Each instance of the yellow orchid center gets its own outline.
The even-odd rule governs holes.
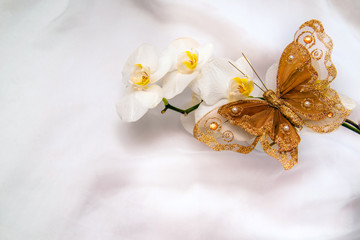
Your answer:
[[[247,78],[244,78],[236,77],[232,79],[237,85],[237,89],[239,93],[240,93],[246,97],[248,97],[253,90],[254,89],[254,85],[252,81]]]
[[[178,57],[177,68],[179,72],[185,74],[189,74],[193,73],[197,66],[198,60],[198,53],[195,51],[185,51]]]
[[[147,88],[150,82],[150,71],[148,68],[144,67],[140,64],[135,64],[133,71],[130,78],[131,82],[134,86],[136,88],[143,89]]]

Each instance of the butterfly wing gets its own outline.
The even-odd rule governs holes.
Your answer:
[[[304,125],[319,133],[325,133],[330,132],[338,128],[350,114],[350,110],[347,110],[343,105],[340,98],[335,90],[329,88],[322,91],[315,90],[313,91],[306,91],[302,92],[294,90],[283,96],[283,99],[286,105],[290,108],[302,118]]]
[[[227,119],[231,124],[236,125],[244,129],[249,133],[256,136],[260,136],[264,133],[268,133],[274,139],[273,131],[272,131],[275,108],[271,107],[267,102],[259,99],[248,99],[246,100],[241,100],[229,103],[224,105],[219,108],[218,113],[223,117]]]
[[[288,170],[298,163],[298,147],[293,148],[292,150],[286,151],[280,151],[278,147],[278,145],[274,145],[270,142],[268,137],[264,135],[260,137],[260,141],[262,146],[264,150],[267,154],[281,162],[285,170]]]
[[[323,26],[320,21],[316,20],[310,20],[301,25],[299,29],[295,34],[294,41],[301,44],[309,51],[311,58],[312,64],[317,72],[318,74],[318,84],[321,85],[326,86],[336,78],[337,72],[335,67],[331,60],[331,55],[333,47],[333,43],[330,37],[326,34]]]
[[[294,89],[305,90],[304,87],[313,85],[317,78],[317,73],[311,64],[311,59],[309,54],[306,48],[300,44],[295,42],[291,42],[284,50],[280,59],[277,76],[277,93],[278,97],[283,96]]]
[[[331,89],[328,85],[336,76],[336,70],[330,59],[332,44],[331,39],[326,35],[320,22],[316,20],[312,20],[302,25],[295,35],[295,41],[288,45],[285,49],[280,60],[277,78],[277,94],[284,102],[291,109],[304,120],[305,125],[318,132],[329,132],[339,127],[344,120],[350,113],[342,104],[340,98],[335,90]],[[321,52],[321,58],[315,52]]]
[[[322,111],[325,116],[320,120],[314,119],[305,115],[303,116],[309,119],[305,121],[305,125],[318,132],[324,133],[333,131],[339,127],[346,118],[350,115],[351,111],[344,107],[339,96],[336,91],[330,88],[329,85],[335,78],[337,74],[336,68],[332,62],[331,57],[333,46],[332,39],[327,35],[321,22],[317,20],[310,20],[301,25],[298,31],[296,32],[294,41],[303,45],[308,51],[310,55],[312,64],[318,74],[318,78],[313,87],[322,93],[318,94],[321,101],[326,103],[330,110],[326,109]]]
[[[224,105],[219,108],[218,113],[232,124],[241,127],[247,132],[259,137],[264,151],[281,162],[285,169],[290,169],[298,162],[297,147],[300,141],[300,138],[294,126],[281,114],[280,110],[271,106],[266,102],[262,100],[239,100],[241,101],[234,102]]]
[[[321,101],[323,93],[315,88],[315,83],[318,77],[316,70],[312,67],[310,54],[304,46],[295,42],[291,42],[285,49],[280,59],[277,77],[277,94],[293,111],[299,115],[315,121],[318,120],[324,119],[331,108],[326,101]]]
[[[297,146],[301,139],[294,128],[285,117],[283,117],[279,110],[272,107],[265,101],[261,100],[249,100],[247,99],[229,103],[213,110],[203,117],[194,127],[194,134],[195,138],[211,147],[213,149],[218,151],[223,150],[230,150],[242,153],[248,153],[252,151],[260,139],[265,152],[277,159],[282,163],[285,169],[289,169],[297,163]],[[250,144],[246,143],[243,136],[251,139]],[[289,127],[288,131],[283,130],[285,125]]]
[[[250,153],[254,149],[260,138],[256,136],[252,135],[248,133],[242,128],[238,126],[232,124],[225,118],[218,114],[218,109],[220,108],[215,108],[199,120],[196,124],[193,131],[194,137],[200,141],[206,144],[214,150],[218,151],[225,150],[229,150],[241,153]]]

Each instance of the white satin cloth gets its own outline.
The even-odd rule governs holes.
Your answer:
[[[191,37],[203,44],[213,43],[215,48],[214,56],[236,59],[244,52],[254,65],[260,76],[264,76],[268,67],[278,61],[283,50],[293,39],[294,33],[303,22],[315,18],[321,21],[334,43],[332,59],[338,71],[337,78],[332,85],[337,91],[352,98],[358,105],[349,119],[360,121],[360,21],[359,1],[236,1],[106,0],[2,0],[0,6],[0,240],[83,240],[202,239],[351,240],[360,239],[360,136],[342,127],[331,134],[310,134],[303,136],[299,148],[299,163],[291,171],[284,171],[278,161],[258,151],[245,155],[229,152],[216,152],[196,140],[181,127],[178,113],[169,111],[161,115],[161,104],[135,123],[124,123],[119,120],[115,107],[124,89],[121,80],[121,70],[128,56],[143,42],[153,44],[161,51],[171,40],[185,36]],[[190,92],[169,101],[179,107],[190,99]]]

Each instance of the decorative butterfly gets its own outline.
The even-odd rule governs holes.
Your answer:
[[[217,151],[224,150],[229,150],[241,153],[250,153],[255,147],[259,141],[266,153],[280,161],[285,169],[291,169],[298,161],[298,147],[300,140],[298,133],[304,125],[319,133],[328,133],[339,127],[350,113],[344,106],[335,90],[331,89],[328,85],[336,78],[336,70],[331,60],[331,53],[333,46],[332,40],[325,32],[321,22],[317,20],[310,20],[303,24],[295,34],[294,40],[284,50],[280,59],[277,75],[277,83],[276,92],[270,90],[264,91],[263,99],[246,99],[233,102],[224,105],[211,111],[196,123],[193,131],[195,138]],[[252,142],[246,144],[241,138],[245,135],[252,137]]]

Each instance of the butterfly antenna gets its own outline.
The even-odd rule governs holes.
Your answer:
[[[261,82],[263,86],[264,86],[266,90],[268,90],[266,86],[255,70],[252,65],[244,54],[243,52],[242,54],[243,56],[250,66],[258,78]]]
[[[248,76],[244,73],[235,65],[230,61],[228,61],[229,63],[241,73],[248,78],[251,78]],[[253,82],[258,88],[264,92],[265,92],[259,85],[254,82]]]

